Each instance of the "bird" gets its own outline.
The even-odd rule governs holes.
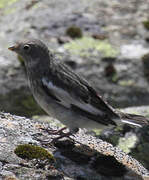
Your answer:
[[[142,127],[149,124],[149,119],[141,115],[130,114],[121,112],[115,109],[111,106],[101,97],[100,93],[95,90],[84,78],[77,74],[65,64],[55,56],[42,41],[37,39],[31,39],[23,41],[17,43],[13,46],[9,47],[8,49],[15,52],[23,58],[25,62],[25,66],[27,71],[27,75],[29,82],[30,89],[36,101],[47,114],[59,120],[63,124],[68,127],[71,134],[76,133],[80,128],[93,129],[97,128],[102,129],[113,126],[128,124],[132,126]]]

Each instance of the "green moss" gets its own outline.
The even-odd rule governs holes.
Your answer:
[[[124,137],[119,139],[118,147],[124,151],[124,152],[129,153],[130,152],[133,147],[134,149],[135,144],[136,146],[137,139],[136,135],[132,135],[126,138],[127,137]]]
[[[135,85],[135,82],[132,80],[121,80],[117,83],[119,83],[119,85],[124,86],[131,86]]]
[[[5,7],[10,5],[18,1],[19,0],[0,0],[0,8],[5,8]]]
[[[66,31],[66,35],[70,36],[72,38],[81,38],[83,35],[82,31],[79,27],[75,26],[73,26],[69,27]]]
[[[35,159],[46,160],[46,159],[50,161],[54,161],[54,159],[53,155],[43,148],[38,146],[26,144],[22,145],[18,145],[16,149],[14,151],[15,154],[19,157],[23,159],[27,159],[30,160]]]
[[[149,30],[149,20],[145,20],[147,21],[143,21],[143,24],[146,29]]]
[[[94,133],[95,131],[96,136],[98,136],[102,133],[102,129],[93,129]]]
[[[14,13],[15,11],[16,13],[16,8],[17,10],[16,6],[11,6],[12,4],[17,2],[19,0],[0,0],[0,9],[2,10],[3,8],[3,12],[5,15]]]
[[[118,50],[114,49],[116,48],[113,48],[111,44],[106,40],[103,41],[94,39],[90,37],[82,37],[84,38],[74,40],[74,41],[69,42],[71,43],[66,43],[64,46],[64,48],[68,50],[71,53],[75,55],[84,56],[91,56],[93,53],[90,52],[90,50],[96,51],[97,53],[99,52],[103,54],[105,56],[111,57],[115,57],[118,53]]]

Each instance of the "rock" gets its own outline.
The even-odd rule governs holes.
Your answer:
[[[66,36],[61,36],[57,38],[57,40],[59,44],[63,44],[67,43],[71,41],[71,38],[70,38]]]
[[[148,176],[148,172],[141,164],[131,157],[124,153],[119,149],[106,142],[105,142],[90,135],[86,134],[84,130],[82,130],[74,136],[72,136],[73,141],[66,138],[58,141],[51,145],[50,142],[55,136],[53,135],[49,135],[40,128],[47,127],[56,129],[57,127],[47,122],[31,120],[23,117],[17,116],[12,115],[7,113],[0,113],[0,122],[1,126],[0,139],[1,139],[0,146],[0,161],[1,165],[0,178],[24,179],[24,178],[33,180],[36,179],[56,179],[60,180],[64,178],[69,180],[72,179],[84,179],[89,180],[98,179],[103,179],[107,180],[112,178],[117,180],[126,179],[137,180],[141,179],[141,175],[144,177]],[[18,153],[22,147],[21,155]],[[28,156],[29,152],[34,156]],[[36,151],[40,152],[38,156]],[[25,150],[29,147],[28,151]],[[99,163],[99,166],[96,165]]]
[[[102,40],[108,39],[107,35],[105,34],[94,34],[91,36],[95,39]]]
[[[144,73],[141,58],[142,55],[148,52],[148,48],[144,46],[144,41],[148,36],[148,32],[142,25],[142,21],[146,20],[149,10],[145,0],[140,1],[126,0],[124,3],[120,1],[110,1],[96,0],[88,2],[84,1],[66,0],[48,0],[40,1],[32,0],[28,1],[6,0],[0,2],[0,25],[1,29],[0,34],[1,43],[0,44],[0,110],[23,116],[30,117],[39,114],[44,114],[34,101],[28,88],[26,75],[23,67],[21,67],[16,55],[8,51],[7,47],[13,45],[16,41],[32,37],[42,39],[54,53],[59,51],[61,61],[67,61],[69,66],[73,68],[77,74],[80,74],[89,81],[92,86],[113,106],[117,108],[121,108],[131,106],[139,106],[139,109],[136,107],[132,110],[139,114],[140,106],[149,104],[149,94],[148,83],[144,77]],[[0,178],[13,179],[47,179],[93,179],[108,179],[103,172],[107,167],[107,171],[110,175],[109,165],[109,162],[104,164],[104,168],[97,172],[97,169],[89,167],[89,162],[91,155],[84,155],[79,148],[73,149],[74,146],[69,147],[69,152],[64,148],[54,146],[53,148],[42,145],[40,139],[47,140],[47,134],[39,129],[43,124],[39,119],[45,120],[45,126],[50,126],[43,117],[34,117],[32,121],[21,117],[5,114],[1,114],[1,125],[0,134],[1,138],[0,155]],[[139,131],[126,127],[118,128],[112,133],[107,133],[107,139],[116,145],[120,141],[119,137],[122,139],[121,144],[125,144],[134,134],[137,138],[137,143],[131,143],[135,146],[126,146],[128,151],[148,168],[148,158],[146,158],[148,153],[148,129],[143,129]],[[57,158],[59,164],[58,169],[53,164],[49,167],[45,161],[37,160],[25,160],[16,156],[14,152],[15,148],[21,144],[29,144],[38,146],[42,146]],[[65,35],[66,29],[73,25],[79,27],[83,32],[83,38],[72,40],[64,39]],[[105,77],[104,68],[107,64],[110,59],[117,72],[116,80],[114,83]],[[125,172],[122,167],[122,173],[113,173],[109,179],[135,179],[140,179],[135,173]],[[61,125],[50,117],[50,124],[54,129]],[[148,113],[148,108],[143,108],[142,114]],[[62,141],[60,146],[68,145],[68,142]],[[77,136],[81,139],[81,136],[88,138],[84,133]],[[87,165],[79,165],[79,161],[87,163]],[[117,152],[113,147],[119,158],[121,152],[126,157],[121,151]],[[113,171],[116,172],[119,166],[119,162]],[[106,35],[107,39],[103,40],[105,37],[99,35]],[[147,172],[140,168],[140,172]],[[116,174],[120,177],[112,177]],[[49,142],[52,137],[48,137]],[[100,162],[104,162],[102,157]],[[101,134],[100,129],[97,133]],[[110,158],[112,165],[114,163]],[[83,142],[87,142],[82,138]],[[100,140],[98,144],[102,144]]]

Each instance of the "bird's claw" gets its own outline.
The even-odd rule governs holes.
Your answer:
[[[41,128],[41,130],[43,130],[49,134],[50,135],[61,135],[65,134],[63,131],[68,128],[66,127],[64,127],[58,130],[50,129],[45,128]]]

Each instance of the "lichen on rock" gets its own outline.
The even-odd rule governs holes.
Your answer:
[[[23,144],[25,145],[18,145],[14,151],[16,155],[22,158],[23,159],[29,159],[27,160],[36,159],[44,160],[46,159],[50,161],[54,161],[54,158],[52,154],[45,149],[41,147],[33,145],[27,144]]]

